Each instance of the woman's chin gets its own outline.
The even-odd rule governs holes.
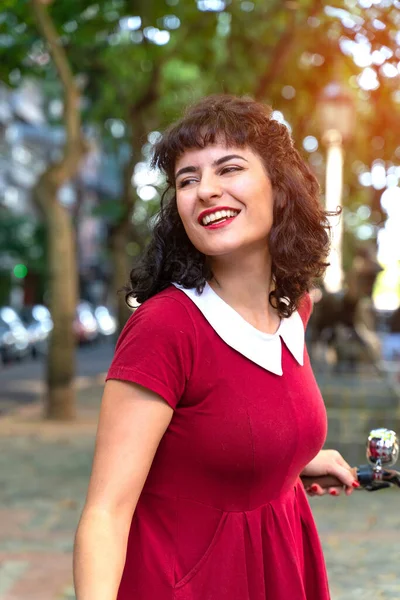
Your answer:
[[[236,254],[240,250],[240,246],[237,244],[220,244],[222,245],[205,246],[200,251],[207,256],[211,258],[214,257],[219,257],[228,256],[232,254]]]

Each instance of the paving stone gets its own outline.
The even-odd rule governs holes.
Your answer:
[[[0,597],[4,596],[13,586],[16,581],[20,579],[25,572],[29,567],[29,562],[20,560],[9,560],[1,563],[0,566]]]

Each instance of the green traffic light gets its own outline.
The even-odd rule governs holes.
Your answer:
[[[21,279],[25,278],[28,272],[28,270],[26,266],[22,264],[18,264],[14,267],[13,272],[16,278]]]

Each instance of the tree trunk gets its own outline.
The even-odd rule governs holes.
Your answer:
[[[50,298],[49,307],[53,318],[54,326],[50,340],[47,368],[47,391],[45,401],[46,418],[61,420],[68,420],[76,417],[75,396],[73,384],[75,369],[75,337],[73,328],[77,299],[77,271],[75,247],[75,234],[70,216],[66,208],[60,205],[56,198],[48,198],[46,215],[49,253],[49,292]],[[50,189],[43,192],[51,194]]]
[[[128,233],[125,227],[116,227],[111,235],[110,242],[112,263],[113,267],[112,286],[113,293],[116,294],[116,313],[118,328],[118,336],[121,331],[129,316],[130,312],[125,301],[125,293],[120,291],[122,287],[126,285],[129,279],[129,274],[131,265],[127,253],[126,249],[128,241]]]
[[[111,252],[113,271],[112,287],[113,293],[117,294],[117,312],[118,332],[120,333],[130,314],[125,302],[125,293],[119,291],[128,281],[131,267],[129,258],[127,254],[127,245],[134,230],[132,219],[137,198],[132,183],[132,178],[136,164],[141,158],[141,153],[146,133],[149,129],[149,121],[146,121],[146,116],[154,108],[159,97],[159,84],[161,65],[157,64],[142,97],[130,107],[130,135],[131,155],[124,168],[123,177],[123,190],[121,199],[122,207],[122,213],[118,221],[112,229],[109,241]]]
[[[140,157],[141,147],[140,143],[137,144],[135,136],[132,136],[131,143],[132,150],[130,158],[124,168],[123,173],[123,189],[121,198],[122,208],[122,213],[117,223],[112,227],[110,235],[109,244],[111,251],[113,274],[111,283],[112,287],[112,291],[116,298],[117,333],[120,333],[129,316],[130,312],[125,302],[125,295],[121,288],[127,284],[131,267],[127,251],[127,247],[132,231],[132,216],[135,208],[136,196],[132,183],[132,177],[134,172],[134,168]]]

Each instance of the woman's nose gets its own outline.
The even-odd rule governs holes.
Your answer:
[[[211,200],[214,198],[219,198],[222,194],[222,190],[218,176],[211,174],[203,174],[198,185],[197,190],[198,196],[201,201],[206,202]]]

